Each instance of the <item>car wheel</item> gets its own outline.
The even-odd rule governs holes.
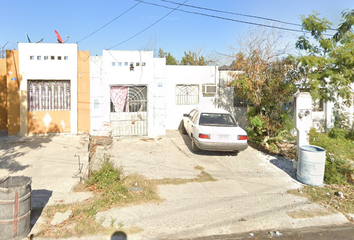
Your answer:
[[[182,124],[182,134],[187,134],[187,132],[183,123]]]
[[[200,150],[195,143],[195,141],[192,137],[191,144],[193,153],[194,152],[198,152]]]

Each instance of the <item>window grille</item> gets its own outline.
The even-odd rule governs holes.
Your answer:
[[[199,85],[187,85],[183,84],[185,85],[176,85],[176,104],[179,105],[194,105],[199,103]]]
[[[54,81],[40,80],[36,81],[30,80],[28,83],[28,111],[69,111],[71,106],[70,81],[65,80],[59,81]]]
[[[110,93],[110,97],[111,103],[110,108],[110,112],[147,112],[147,86],[111,86]]]

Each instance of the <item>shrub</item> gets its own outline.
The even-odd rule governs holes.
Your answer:
[[[315,129],[311,129],[310,134],[310,143],[321,147],[326,149],[326,158],[324,179],[326,183],[331,184],[344,184],[347,182],[351,182],[354,171],[354,142],[344,137],[348,135],[346,131],[342,132],[340,128],[336,128],[329,134],[321,133],[317,133]]]
[[[98,170],[94,170],[91,175],[89,179],[86,182],[87,185],[94,185],[99,189],[104,189],[108,187],[110,187],[121,180],[122,170],[123,169],[119,169],[115,168],[113,162],[108,159],[105,159],[102,164],[100,169]]]
[[[347,131],[346,131],[343,129],[336,127],[334,127],[329,131],[328,136],[332,138],[342,139],[346,137]]]

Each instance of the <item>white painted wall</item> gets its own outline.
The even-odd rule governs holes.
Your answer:
[[[153,56],[153,52],[149,51],[121,51],[103,50],[103,82],[104,110],[104,121],[109,122],[110,106],[110,86],[115,85],[147,85],[153,82],[153,73],[154,67]],[[148,111],[152,111],[152,107],[149,101],[152,95],[152,94],[148,87]],[[134,71],[130,71],[130,63],[132,62],[134,66]],[[118,66],[119,61],[123,66]],[[141,66],[144,62],[146,66]],[[116,63],[113,67],[112,63]],[[127,67],[124,63],[128,63]],[[138,62],[140,66],[136,66]]]
[[[153,84],[150,84],[148,88],[151,90],[152,94],[153,115],[151,121],[152,128],[150,136],[166,135],[166,99],[169,94],[166,94],[166,62],[165,58],[154,58],[154,80]]]
[[[104,108],[103,83],[103,76],[104,74],[102,66],[103,66],[103,56],[91,56],[90,59],[90,108],[91,122],[90,127],[91,125],[90,133],[101,130],[104,120]]]
[[[119,51],[103,50],[103,57],[91,57],[90,67],[91,75],[91,127],[91,133],[103,128],[104,123],[110,121],[110,86],[119,85],[138,85],[143,86],[147,85],[148,113],[147,121],[148,123],[148,136],[152,137],[166,134],[165,120],[165,59],[154,59],[152,51]],[[100,102],[100,108],[95,110],[94,106],[94,100]],[[133,63],[134,71],[130,70],[130,63]]]
[[[71,88],[71,134],[77,134],[77,91],[78,93],[77,84],[77,67],[78,49],[77,44],[71,44],[67,43],[63,44],[55,43],[18,43],[19,57],[19,71],[22,76],[22,80],[20,88],[21,90],[21,95],[26,93],[26,96],[20,96],[22,99],[27,97],[27,80],[70,80]],[[27,119],[27,105],[21,104],[20,115],[20,119]],[[21,134],[27,133],[27,124],[21,124]],[[48,56],[48,60],[44,60],[44,56]],[[63,60],[65,56],[68,60]],[[50,59],[53,55],[54,60]],[[31,60],[31,56],[33,56],[33,60]],[[57,59],[61,56],[61,60]]]
[[[178,129],[184,113],[189,113],[193,108],[198,107],[204,109],[212,109],[218,107],[232,111],[231,107],[233,104],[233,94],[231,89],[226,89],[224,83],[219,81],[219,72],[216,66],[174,66],[170,65],[166,67],[166,129]],[[199,104],[193,105],[176,105],[176,84],[199,84]],[[217,85],[217,91],[215,95],[206,95],[202,93],[202,84],[213,84]],[[225,102],[222,104],[217,101],[222,99],[218,96],[224,96]],[[226,99],[231,101],[227,104]]]

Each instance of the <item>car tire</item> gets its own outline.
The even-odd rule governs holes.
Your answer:
[[[187,134],[187,132],[183,123],[182,121],[182,134],[185,134],[183,135]]]
[[[198,152],[200,150],[195,143],[195,141],[193,137],[191,140],[191,147],[193,152]]]

